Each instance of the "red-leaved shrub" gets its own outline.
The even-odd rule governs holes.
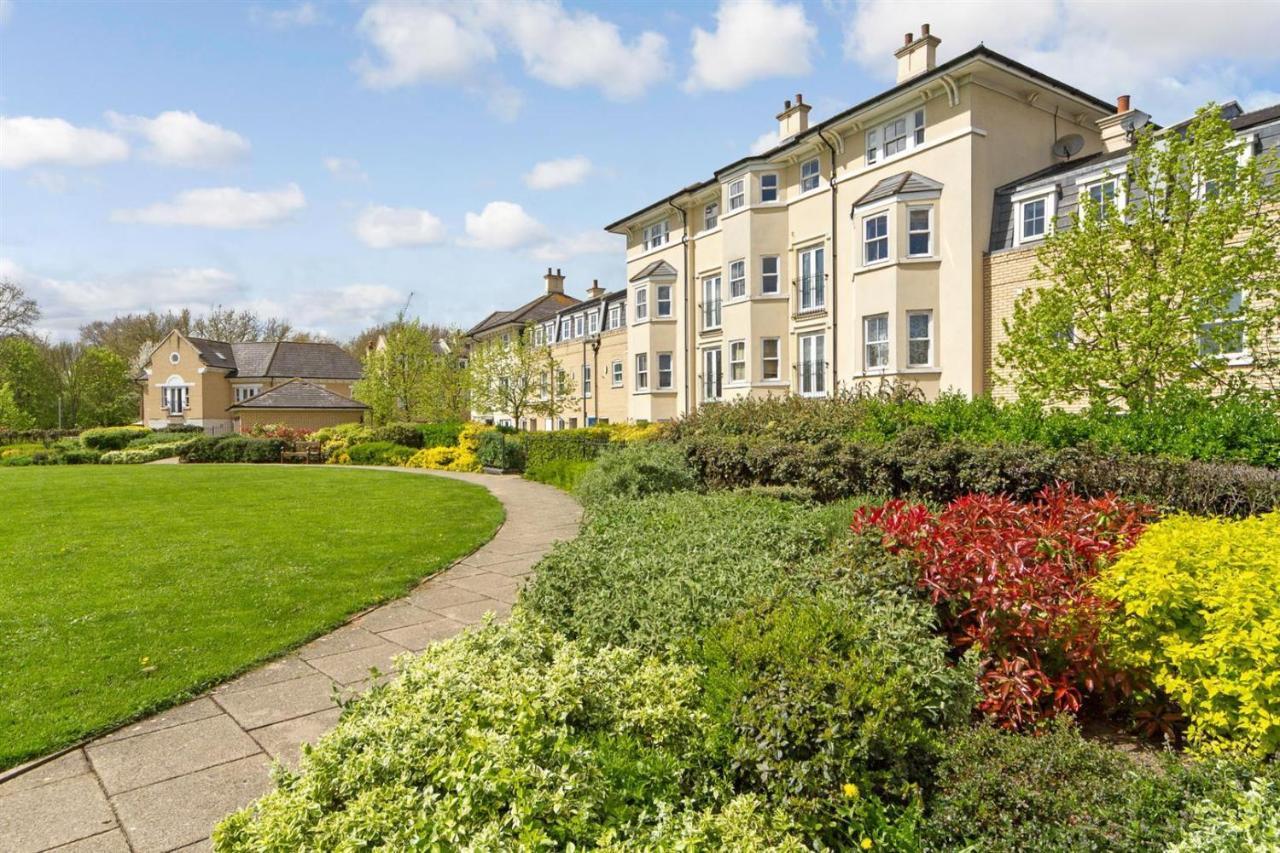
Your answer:
[[[292,427],[284,424],[254,424],[249,433],[254,437],[265,438],[277,438],[292,442],[305,439],[311,434],[312,430],[303,428]]]
[[[982,655],[980,710],[995,717],[1005,728],[1020,729],[1062,712],[1077,712],[1087,694],[1099,695],[1124,686],[1123,676],[1108,669],[1099,641],[1100,618],[1114,603],[1095,595],[1090,582],[1102,564],[1133,545],[1154,513],[1153,508],[1109,496],[1091,499],[1077,497],[1070,487],[1061,484],[1043,489],[1032,502],[1020,503],[1003,496],[969,495],[956,499],[935,516],[924,505],[894,499],[877,508],[865,507],[856,512],[852,526],[855,531],[877,530],[890,552],[911,554],[921,567],[920,583],[937,607],[943,628],[957,649],[979,648]]]

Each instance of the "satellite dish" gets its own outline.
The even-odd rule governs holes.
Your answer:
[[[1052,153],[1055,157],[1064,158],[1070,158],[1082,150],[1084,143],[1083,137],[1079,134],[1071,134],[1062,137],[1055,142],[1052,147]]]

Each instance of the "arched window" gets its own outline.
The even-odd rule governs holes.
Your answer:
[[[171,414],[180,414],[189,408],[189,387],[182,377],[177,375],[171,375],[161,387],[161,393],[162,407]]]

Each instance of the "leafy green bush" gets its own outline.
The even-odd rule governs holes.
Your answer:
[[[64,464],[95,464],[99,462],[102,454],[98,451],[88,448],[75,447],[71,448],[67,448],[61,451],[61,459]]]
[[[189,431],[158,430],[147,433],[131,440],[127,443],[126,448],[132,448],[147,447],[155,445],[179,443],[189,441],[195,436]]]
[[[183,462],[198,463],[279,463],[285,443],[281,439],[255,438],[239,435],[226,435],[224,436],[201,436],[182,452],[180,457]]]
[[[610,430],[606,427],[591,427],[589,428],[525,433],[522,437],[525,445],[526,457],[526,464],[531,467],[537,467],[549,462],[561,460],[581,462],[594,460],[603,449],[607,447],[610,439]]]
[[[737,791],[760,791],[777,803],[795,797],[824,799],[844,783],[855,779],[890,797],[908,799],[912,787],[926,784],[945,730],[967,720],[973,706],[976,663],[950,664],[947,643],[933,634],[933,615],[927,606],[907,601],[868,603],[837,596],[786,599],[745,610],[707,632],[694,651],[694,660],[706,669],[703,705],[712,723],[715,748],[733,770]]]
[[[572,637],[657,650],[682,642],[756,599],[770,598],[811,585],[802,567],[807,559],[827,545],[829,532],[824,517],[801,506],[769,499],[724,493],[703,496],[688,492],[596,504],[577,539],[557,545],[542,561],[532,582],[523,590],[521,602],[533,613]]]
[[[351,446],[347,451],[351,464],[366,465],[402,465],[414,455],[416,451],[412,447],[396,444],[389,441],[375,441]]]
[[[507,626],[489,626],[430,648],[405,664],[398,679],[358,702],[329,734],[302,755],[300,774],[281,773],[275,790],[215,828],[214,841],[218,851],[373,849],[566,849],[608,844],[624,850],[624,839],[652,834],[719,834],[713,822],[681,815],[687,800],[705,809],[724,797],[724,784],[712,774],[697,773],[703,729],[697,705],[698,671],[692,666],[661,661],[626,648],[591,650],[519,618]],[[771,831],[769,817],[731,820],[752,838]]]
[[[456,422],[441,422],[415,424],[420,434],[420,446],[424,448],[457,446],[459,435],[464,425]]]
[[[1269,753],[1280,751],[1280,512],[1237,521],[1173,516],[1151,526],[1134,547],[1100,573],[1098,591],[1122,604],[1107,632],[1108,645],[1122,662],[1149,676],[1155,687],[1173,699],[1189,718],[1191,741],[1225,742]]]
[[[584,505],[591,506],[610,497],[636,498],[654,494],[693,490],[697,485],[694,473],[682,452],[670,444],[659,442],[640,442],[611,449],[600,455],[593,467],[585,473],[576,493]]]
[[[179,456],[199,439],[188,436],[179,441],[154,443],[138,446],[131,445],[121,450],[108,451],[102,454],[98,461],[104,464],[144,464],[161,459]]]
[[[420,425],[413,423],[391,423],[372,429],[371,441],[377,443],[388,443],[418,449],[423,447],[423,433]]]
[[[550,485],[568,492],[575,492],[585,475],[594,467],[595,463],[586,461],[552,460],[535,466],[527,467],[524,473],[525,479]]]
[[[521,470],[524,466],[524,447],[521,441],[497,430],[491,430],[479,434],[476,455],[482,466],[503,470]]]
[[[1280,851],[1280,784],[1273,780],[1258,777],[1251,780],[1247,786],[1237,784],[1226,789],[1224,794],[1202,800],[1193,805],[1188,826],[1177,843],[1168,848],[1167,853],[1235,853],[1239,851]]]
[[[117,427],[105,427],[86,430],[79,435],[84,446],[101,451],[122,449],[133,440],[149,433],[148,427],[140,426],[121,426]]]

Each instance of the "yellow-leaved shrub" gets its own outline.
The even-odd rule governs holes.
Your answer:
[[[457,446],[444,446],[420,449],[404,463],[404,467],[475,472],[483,469],[476,454],[480,434],[493,428],[477,422],[470,422],[463,426],[459,434]]]
[[[1121,602],[1107,630],[1107,641],[1120,662],[1146,673],[1154,685],[1179,704],[1189,721],[1189,740],[1209,749],[1233,745],[1268,754],[1280,750],[1280,510],[1239,520],[1171,516],[1149,527],[1136,546],[1100,573],[1098,591]]]
[[[660,437],[663,432],[663,425],[655,423],[641,424],[624,424],[610,425],[608,440],[613,443],[627,443],[649,441]]]

